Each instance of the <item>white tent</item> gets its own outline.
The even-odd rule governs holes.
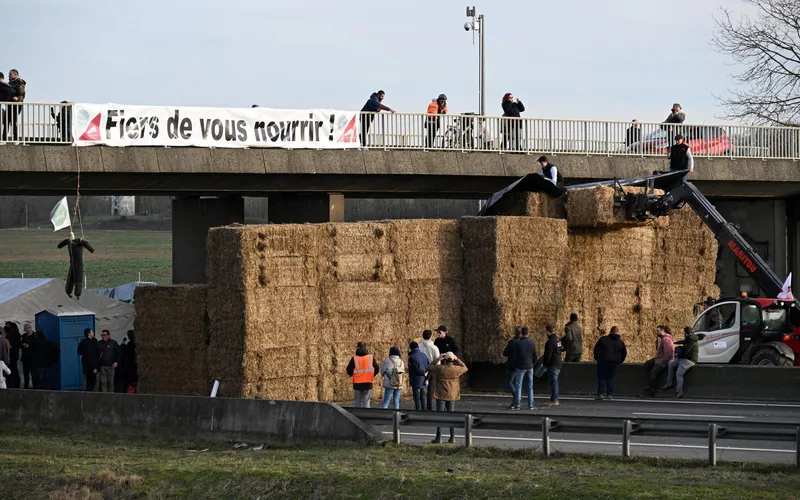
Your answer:
[[[99,339],[99,332],[104,329],[110,330],[112,338],[121,343],[127,332],[134,328],[135,309],[133,305],[102,296],[85,289],[79,301],[68,296],[65,291],[65,282],[59,279],[47,278],[38,279],[0,278],[0,324],[10,321],[17,323],[21,330],[25,322],[35,326],[35,315],[42,310],[64,308],[91,310],[95,315],[95,326]]]

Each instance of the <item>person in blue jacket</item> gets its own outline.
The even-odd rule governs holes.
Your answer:
[[[427,400],[426,395],[426,382],[430,361],[425,353],[420,350],[417,342],[413,341],[409,345],[408,363],[410,383],[413,393],[414,404],[415,410],[426,410],[426,404]]]
[[[369,99],[361,109],[361,141],[362,147],[366,147],[369,130],[375,117],[375,113],[382,111],[387,111],[392,113],[396,112],[389,107],[382,104],[382,102],[385,97],[385,93],[383,90],[379,90],[371,95]]]

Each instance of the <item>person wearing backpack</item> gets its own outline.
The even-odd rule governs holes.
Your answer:
[[[383,362],[381,366],[380,372],[383,377],[384,397],[383,396],[382,408],[387,409],[391,400],[393,404],[394,409],[399,409],[401,392],[403,384],[403,378],[405,374],[405,366],[400,356],[400,351],[398,347],[392,346],[389,351],[389,355]]]

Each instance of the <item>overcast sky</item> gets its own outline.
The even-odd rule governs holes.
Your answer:
[[[370,93],[380,88],[387,92],[386,104],[400,111],[424,112],[432,97],[447,93],[451,112],[478,111],[478,49],[465,29],[465,0],[340,1],[210,0],[201,2],[184,0],[25,0],[6,3],[2,22],[6,36],[15,35],[0,57],[3,73],[15,66],[28,83],[28,101],[47,102],[66,100],[101,103],[247,107],[254,103],[275,108],[317,108],[360,109]],[[524,100],[528,117],[663,121],[674,101],[681,102],[691,123],[720,122],[716,96],[731,88],[729,61],[709,45],[720,4],[742,13],[741,0],[673,0],[669,2],[634,0],[571,0],[549,1],[484,0],[476,7],[486,15],[487,115],[501,115],[500,99],[508,91]]]

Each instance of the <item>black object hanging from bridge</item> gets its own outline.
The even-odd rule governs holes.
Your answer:
[[[74,234],[70,234],[70,238],[64,240],[58,244],[58,248],[68,247],[70,265],[65,288],[65,292],[72,298],[73,288],[76,299],[79,299],[82,294],[84,273],[83,264],[83,249],[85,248],[94,254],[94,250],[87,240],[80,238],[74,238]]]

